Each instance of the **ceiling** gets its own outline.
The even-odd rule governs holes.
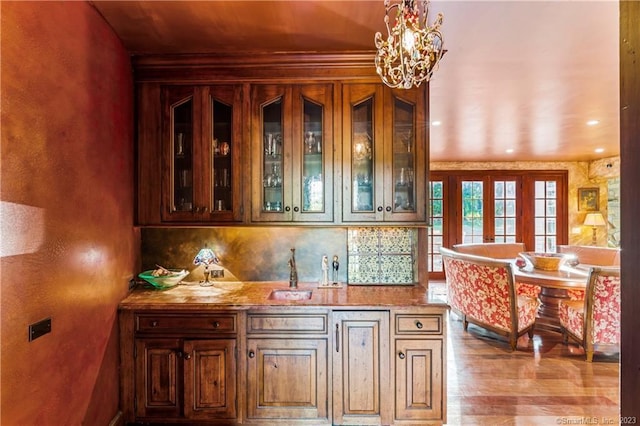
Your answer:
[[[443,36],[447,52],[430,83],[431,161],[584,161],[619,155],[619,35],[618,2],[614,0],[586,1],[538,1],[431,0],[430,22],[439,11],[444,14]],[[303,52],[372,51],[375,31],[385,31],[383,0],[219,1],[92,1],[132,54],[157,54],[296,51]],[[597,125],[587,126],[588,120],[599,120]]]

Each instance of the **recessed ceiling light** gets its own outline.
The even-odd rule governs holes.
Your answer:
[[[514,149],[510,148],[509,148],[505,150],[506,153],[510,153],[509,154],[514,152]]]
[[[435,120],[437,121],[433,121],[431,122],[432,126],[439,126],[441,125],[441,121]]]
[[[593,126],[599,124],[599,120],[590,120],[585,123],[589,126]]]
[[[601,153],[605,151],[604,148],[597,148],[593,151],[596,153]]]

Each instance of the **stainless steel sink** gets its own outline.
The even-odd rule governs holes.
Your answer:
[[[272,291],[267,299],[274,300],[294,301],[309,300],[312,296],[312,290],[298,290],[281,289],[277,290],[272,290]]]

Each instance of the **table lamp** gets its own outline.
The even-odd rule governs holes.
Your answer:
[[[597,226],[605,226],[606,224],[602,214],[599,212],[595,213],[588,213],[585,218],[584,225],[592,227],[592,245],[597,245]]]
[[[200,286],[212,286],[214,283],[208,279],[210,275],[209,265],[214,264],[218,264],[219,260],[214,252],[209,248],[205,244],[205,247],[200,250],[195,257],[193,261],[195,265],[205,265],[204,277],[204,281],[200,281]]]

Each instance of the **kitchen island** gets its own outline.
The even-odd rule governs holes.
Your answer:
[[[287,282],[216,282],[215,287],[201,287],[196,283],[187,283],[168,290],[136,289],[120,304],[121,374],[121,404],[125,421],[132,424],[202,424],[309,425],[372,424],[419,425],[442,424],[446,417],[446,303],[421,285],[403,286],[345,286],[341,288],[318,288],[317,283],[300,283],[296,289],[290,289]]]

